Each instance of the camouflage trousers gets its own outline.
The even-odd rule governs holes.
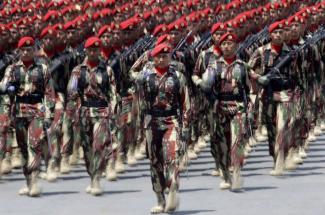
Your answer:
[[[119,141],[118,140],[119,145],[117,151],[118,149],[118,153],[126,153],[129,148],[130,148],[134,149],[135,147],[136,140],[135,136],[136,130],[136,120],[134,120],[134,116],[133,112],[134,110],[133,101],[133,97],[131,94],[130,96],[122,98],[122,103],[120,104],[119,119],[118,137]]]
[[[306,115],[306,95],[303,93],[296,93],[294,96],[294,101],[293,99],[294,104],[292,107],[292,111],[291,115],[292,117],[289,125],[292,136],[290,143],[289,148],[294,147],[292,148],[296,148],[300,146],[303,146],[304,142],[304,141],[308,136],[308,127]]]
[[[23,117],[19,118],[16,118],[16,134],[18,146],[20,147],[25,162],[23,166],[23,172],[25,176],[30,175],[33,171],[37,171],[39,170],[42,158],[42,146],[44,143],[44,136],[43,123],[44,119],[40,117],[34,118],[36,117]]]
[[[179,139],[179,125],[177,119],[172,117],[166,117],[170,119],[168,119],[166,124],[161,126],[161,124],[152,120],[146,128],[146,138],[148,146],[148,150],[150,162],[151,179],[154,192],[158,193],[162,193],[167,187],[169,188],[173,181],[179,182]],[[147,115],[145,121],[148,122],[148,117],[150,118],[152,117]]]
[[[269,150],[271,157],[272,155],[275,160],[280,151],[282,152],[290,146],[290,140],[292,136],[289,127],[292,116],[291,114],[293,103],[291,102],[271,102],[273,103],[263,102],[263,113],[265,117],[266,124],[268,132]]]
[[[7,150],[7,139],[10,123],[10,119],[8,114],[0,114],[0,158],[1,160],[4,156]]]
[[[68,154],[68,145],[63,145],[62,143],[63,133],[62,126],[63,122],[64,110],[62,109],[58,109],[54,111],[54,117],[50,128],[48,134],[49,132],[49,138],[51,150],[50,149],[51,154],[50,157],[56,161],[59,161],[61,154]],[[64,142],[67,143],[69,142]]]
[[[80,146],[81,141],[81,137],[80,132],[81,134],[80,127],[80,112],[79,108],[73,105],[74,106],[69,106],[69,103],[68,103],[64,113],[63,112],[62,125],[62,140],[61,151],[61,155],[66,155],[64,154],[70,155],[72,151],[72,147],[75,145]],[[60,124],[59,121],[60,119],[58,115],[58,125]],[[59,132],[59,127],[57,127],[58,129],[57,131]],[[59,151],[56,152],[59,153]]]
[[[229,168],[231,165],[235,167],[242,166],[244,158],[245,139],[246,129],[246,117],[245,113],[237,112],[237,114],[233,115],[228,114],[221,111],[218,111],[213,113],[214,122],[211,126],[212,130],[211,146],[213,151],[218,152],[219,164],[224,176],[224,178],[226,181],[230,180],[230,175]]]
[[[83,113],[81,113],[81,134],[82,146],[84,151],[84,155],[86,166],[87,171],[91,178],[98,174],[101,174],[105,166],[106,156],[105,151],[111,142],[111,136],[109,126],[109,121],[108,117],[91,117],[87,116]]]
[[[12,148],[14,147],[18,147],[16,141],[14,122],[10,117],[10,107],[7,105],[0,105],[0,160],[4,157],[6,152],[11,152]]]

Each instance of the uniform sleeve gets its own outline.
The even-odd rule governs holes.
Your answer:
[[[109,85],[110,83],[110,91],[108,97],[109,99],[110,97],[111,110],[113,110],[113,112],[115,112],[116,109],[117,103],[117,97],[116,82],[114,77],[114,73],[112,69],[109,67],[107,67],[107,72],[110,80]],[[116,113],[113,114],[115,115]]]
[[[202,74],[204,73],[204,60],[205,52],[201,52],[200,55],[199,55],[195,65],[193,73],[192,78],[193,83],[197,86],[201,81]]]
[[[44,71],[44,76],[45,74],[44,81],[45,91],[44,96],[45,114],[45,118],[49,118],[51,117],[51,113],[54,109],[55,103],[55,91],[53,81],[49,72],[48,67],[49,66],[43,65]]]
[[[136,80],[138,75],[141,71],[142,69],[149,60],[149,51],[144,52],[140,57],[139,57],[131,68],[129,74],[130,72],[130,78],[132,82],[136,82],[134,81]]]
[[[259,48],[258,50],[257,48],[249,60],[248,65],[251,69],[250,76],[255,75],[255,74],[262,75],[262,56]]]
[[[79,97],[78,88],[78,81],[80,74],[80,67],[78,66],[73,69],[73,70],[70,78],[68,84],[67,88],[68,100],[75,100]]]
[[[4,93],[5,91],[6,93],[7,88],[12,80],[11,74],[13,69],[13,65],[11,65],[7,67],[5,71],[4,76],[1,81],[0,84],[0,91]]]
[[[180,74],[180,93],[182,109],[182,121],[183,125],[182,125],[184,129],[188,129],[189,127],[190,107],[190,100],[189,95],[188,86],[186,82],[185,76],[182,74]]]

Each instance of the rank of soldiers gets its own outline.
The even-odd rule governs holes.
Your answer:
[[[264,0],[235,0],[231,1],[197,0],[182,1],[178,0],[104,0],[100,1],[70,0],[7,0],[0,4],[0,175],[10,173],[13,168],[22,168],[26,182],[18,194],[38,197],[42,193],[39,183],[40,178],[54,183],[61,174],[69,174],[71,168],[83,158],[91,181],[85,192],[95,196],[103,194],[100,183],[102,176],[109,180],[118,180],[118,176],[125,171],[125,165],[136,166],[138,160],[149,158],[152,186],[157,199],[157,205],[151,209],[151,213],[174,212],[178,207],[179,174],[188,166],[188,160],[196,159],[201,150],[209,145],[216,165],[211,175],[223,178],[219,188],[237,190],[242,188],[241,170],[250,151],[260,142],[267,141],[269,145],[269,154],[274,158],[274,166],[269,175],[278,176],[303,164],[310,143],[325,131],[325,78],[324,74],[325,30],[325,1],[299,0],[286,0],[269,2]],[[44,161],[45,169],[40,166]]]

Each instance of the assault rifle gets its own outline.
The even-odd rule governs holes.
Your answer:
[[[68,62],[75,57],[73,53],[72,52],[68,52],[66,53],[62,55],[61,55],[53,60],[51,65],[50,66],[49,70],[50,74],[57,70],[58,68]]]
[[[174,60],[176,57],[176,52],[180,50],[181,50],[181,49],[186,43],[188,39],[192,34],[192,31],[191,31],[183,38],[182,38],[174,49],[172,53],[172,56]]]
[[[245,58],[245,51],[253,46],[254,44],[259,43],[265,43],[261,41],[267,41],[269,36],[268,27],[265,27],[265,28],[256,34],[252,35],[246,39],[238,49],[237,51],[238,55],[240,58]],[[242,59],[244,60],[246,59]]]
[[[317,32],[315,32],[313,36],[307,39],[305,43],[300,46],[296,49],[290,51],[288,55],[282,59],[279,63],[269,70],[269,72],[265,75],[261,77],[258,81],[261,85],[265,87],[266,86],[272,81],[274,81],[281,85],[286,85],[285,81],[283,81],[284,76],[285,75],[280,73],[280,69],[290,64],[295,58],[297,56],[307,49],[308,49],[322,39],[325,38],[325,30],[324,28],[320,28]]]

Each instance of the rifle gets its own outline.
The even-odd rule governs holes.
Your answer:
[[[265,28],[256,34],[252,35],[245,40],[242,44],[237,50],[238,56],[242,57],[241,58],[245,58],[242,56],[245,56],[245,50],[249,49],[250,48],[255,44],[259,42],[263,43],[261,44],[265,43],[260,41],[268,40],[269,36],[268,27],[265,27]],[[244,60],[246,59],[242,59]]]
[[[182,38],[174,49],[172,53],[173,58],[175,59],[176,57],[176,52],[180,50],[186,43],[188,39],[191,35],[193,31],[191,31],[183,38]]]
[[[62,55],[61,55],[53,60],[51,65],[49,69],[50,74],[51,74],[55,71],[61,66],[68,62],[73,58],[74,58],[74,54],[71,52],[67,52],[69,53],[66,53]]]
[[[315,44],[322,39],[325,38],[325,30],[324,28],[320,28],[317,32],[315,32],[313,36],[307,39],[307,40],[304,44],[293,50],[276,65],[270,69],[270,71],[265,75],[261,77],[258,81],[261,85],[265,87],[266,86],[272,81],[276,81],[277,82],[281,85],[285,85],[286,84],[283,80],[283,74],[280,73],[280,69],[288,65],[294,60],[296,56],[300,54],[305,50],[309,48],[314,44]]]
[[[207,32],[203,34],[201,39],[197,43],[192,45],[190,48],[196,51],[197,52],[198,52],[209,43],[210,43],[211,39],[212,39],[212,35],[210,31]]]

